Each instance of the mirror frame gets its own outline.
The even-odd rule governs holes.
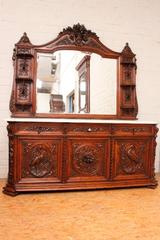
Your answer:
[[[96,34],[90,30],[87,30],[84,25],[78,24],[63,29],[54,40],[42,45],[33,45],[25,32],[19,41],[15,46],[13,53],[14,76],[10,104],[11,117],[23,117],[58,118],[68,118],[91,119],[136,119],[138,108],[136,92],[136,70],[137,68],[135,55],[127,43],[121,52],[115,52],[104,45]],[[50,53],[59,50],[74,50],[97,53],[98,54],[105,58],[117,59],[117,92],[116,101],[117,103],[115,115],[101,114],[85,114],[63,113],[36,113],[36,86],[37,64],[37,52],[42,53]]]

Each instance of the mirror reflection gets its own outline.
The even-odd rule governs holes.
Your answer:
[[[76,113],[107,114],[116,114],[116,96],[117,74],[117,59],[102,58],[100,55],[94,53],[66,50],[61,50],[53,53],[38,53],[37,56],[37,113]]]

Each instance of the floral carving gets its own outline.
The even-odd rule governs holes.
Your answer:
[[[59,33],[59,37],[60,36],[64,34],[68,34],[69,36],[69,38],[72,42],[73,43],[78,46],[81,45],[79,46],[86,44],[86,43],[91,36],[94,37],[98,38],[96,34],[97,33],[92,32],[91,30],[87,30],[84,25],[82,25],[78,23],[78,24],[73,25],[73,27],[68,27],[63,29],[63,31]]]

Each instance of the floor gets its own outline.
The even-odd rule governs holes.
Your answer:
[[[0,240],[138,240],[160,240],[160,185],[157,189],[138,188],[114,190],[86,191],[74,192],[52,193],[22,194],[15,197],[11,197],[0,193]],[[0,180],[0,187],[4,186],[4,180]],[[156,177],[160,182],[160,174]]]

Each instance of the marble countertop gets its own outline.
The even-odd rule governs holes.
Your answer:
[[[61,122],[66,123],[111,123],[116,124],[120,123],[131,124],[156,124],[158,123],[153,121],[135,120],[111,120],[89,119],[70,119],[64,118],[66,119],[56,118],[7,118],[6,121],[9,122],[44,122],[63,123]]]

